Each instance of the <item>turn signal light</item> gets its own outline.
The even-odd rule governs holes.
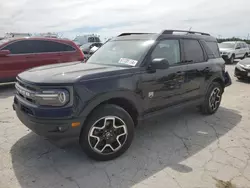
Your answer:
[[[70,125],[73,127],[75,127],[80,126],[80,122],[74,122]]]

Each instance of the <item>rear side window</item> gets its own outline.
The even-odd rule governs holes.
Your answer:
[[[75,51],[75,47],[74,49],[72,46],[65,44],[57,42],[51,41],[44,41],[40,40],[37,40],[33,41],[33,42],[36,47],[35,48],[37,52],[37,53],[52,52],[60,52]]]
[[[247,48],[247,45],[244,43],[242,43],[243,48]]]
[[[184,44],[184,49],[185,57],[186,61],[192,61],[196,63],[199,62],[203,62],[204,60],[204,54],[202,48],[200,44],[197,40],[185,39],[183,40]]]
[[[206,43],[209,48],[213,53],[215,58],[219,58],[220,56],[219,48],[217,42],[206,42]]]

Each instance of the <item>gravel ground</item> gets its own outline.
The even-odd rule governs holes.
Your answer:
[[[194,109],[186,109],[156,118],[137,128],[135,138],[129,150],[122,156],[115,160],[107,162],[95,162],[86,157],[77,144],[68,145],[65,149],[60,149],[46,140],[32,133],[18,120],[11,106],[13,99],[13,86],[1,86],[0,91],[0,154],[0,188],[81,188],[109,188],[129,187],[148,188],[154,187],[161,188],[186,188],[203,187],[236,188],[250,187],[250,96],[250,90],[249,83],[239,82],[233,76],[234,65],[228,65],[227,69],[230,73],[234,83],[224,93],[222,104],[217,113],[211,116],[203,116]]]

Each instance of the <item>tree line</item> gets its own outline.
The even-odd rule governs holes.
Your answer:
[[[233,37],[231,38],[217,38],[217,40],[219,43],[227,41],[243,41],[247,43],[248,44],[250,44],[250,40],[246,39],[236,38],[238,37]]]

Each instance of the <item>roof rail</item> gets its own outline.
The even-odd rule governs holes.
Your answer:
[[[148,34],[153,34],[151,33],[121,33],[121,34],[116,37],[131,35],[135,35]]]
[[[173,34],[175,32],[184,32],[188,34],[199,34],[209,36],[211,35],[207,33],[193,31],[183,30],[164,30],[164,32],[163,30],[161,34]]]

